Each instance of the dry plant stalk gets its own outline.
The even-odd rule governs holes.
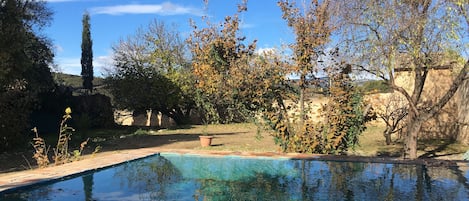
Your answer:
[[[33,156],[32,156],[36,161],[40,169],[48,166],[50,163],[48,156],[48,154],[49,148],[47,147],[45,142],[43,138],[39,137],[38,132],[36,127],[31,130],[35,133],[35,137],[33,139],[33,143],[31,143],[35,150],[35,152]]]
[[[54,155],[53,159],[54,161],[54,165],[60,165],[68,162],[72,160],[78,160],[82,153],[89,140],[89,138],[81,143],[79,150],[73,151],[73,159],[69,151],[69,141],[71,138],[72,132],[75,131],[72,127],[70,127],[66,124],[67,120],[71,119],[71,110],[68,106],[65,111],[65,114],[60,124],[60,128],[59,133],[57,145],[54,149]],[[40,168],[47,167],[50,163],[48,156],[49,147],[47,147],[44,139],[38,136],[38,132],[36,127],[31,130],[35,133],[32,144],[35,150],[33,157],[37,162],[37,163]],[[101,149],[97,147],[93,153],[94,154]]]
[[[68,108],[65,111],[65,115],[64,115],[60,125],[59,135],[57,145],[55,149],[54,150],[54,161],[55,165],[58,165],[66,163],[70,158],[70,154],[68,150],[69,141],[71,138],[71,132],[75,130],[74,129],[66,124],[66,120],[71,119],[71,110],[72,109]]]

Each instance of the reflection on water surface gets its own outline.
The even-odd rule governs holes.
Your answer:
[[[354,200],[469,200],[469,193],[468,170],[459,168],[429,167],[418,165],[371,163],[276,159],[272,158],[245,158],[234,156],[217,157],[190,155],[172,154],[168,153],[139,160],[89,174],[45,185],[35,186],[0,195],[0,200],[221,200]]]

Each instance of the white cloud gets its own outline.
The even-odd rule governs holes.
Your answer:
[[[113,61],[112,56],[107,55],[105,56],[99,56],[94,58],[93,62],[94,72],[94,76],[97,77],[102,77],[106,75],[108,70],[112,65]]]
[[[278,53],[278,50],[275,48],[259,48],[257,49],[256,49],[255,53],[261,55],[270,54],[274,54]]]
[[[66,74],[80,75],[81,71],[81,67],[80,58],[61,58],[56,57],[55,60],[55,62],[57,66],[59,71]]]
[[[119,5],[103,7],[95,7],[90,9],[91,14],[105,14],[112,15],[135,14],[156,14],[165,16],[174,15],[193,15],[200,16],[204,13],[199,9],[194,8],[190,7],[186,7],[168,2],[160,4],[137,4]]]
[[[79,58],[55,58],[55,62],[59,72],[67,74],[78,75],[82,74],[81,73],[81,59]],[[97,77],[101,77],[105,75],[106,67],[110,66],[112,63],[112,58],[109,56],[98,56],[93,59],[94,76]]]

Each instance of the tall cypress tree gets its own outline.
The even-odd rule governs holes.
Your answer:
[[[81,74],[83,82],[83,88],[89,90],[87,91],[92,92],[93,86],[93,68],[92,59],[93,61],[92,43],[90,31],[90,22],[89,24],[90,18],[89,13],[85,12],[83,16],[82,23],[83,27],[82,34],[82,39],[81,50],[82,48],[81,63],[82,69]]]

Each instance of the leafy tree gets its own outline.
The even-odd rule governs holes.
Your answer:
[[[324,106],[322,111],[323,119],[317,126],[322,136],[317,139],[319,146],[318,152],[343,154],[350,148],[354,148],[358,143],[358,137],[366,128],[365,123],[376,117],[370,112],[371,106],[363,100],[363,96],[353,85],[349,74],[352,73],[351,65],[342,63],[329,66],[329,75],[331,79],[330,96],[328,103]]]
[[[281,146],[283,151],[290,152],[322,153],[335,154],[343,154],[358,143],[358,137],[365,129],[364,124],[370,120],[369,111],[369,106],[365,106],[362,96],[353,86],[349,75],[352,69],[349,64],[340,60],[338,48],[326,52],[326,47],[329,43],[329,38],[333,30],[338,29],[338,24],[334,26],[332,12],[337,6],[331,1],[313,1],[302,4],[302,8],[298,7],[294,1],[280,1],[279,5],[283,12],[283,17],[293,29],[296,37],[295,42],[290,46],[293,53],[290,64],[289,73],[300,75],[299,90],[299,97],[285,99],[279,98],[273,106],[264,112],[264,117],[271,128],[275,131],[273,135],[277,144]],[[309,108],[305,106],[305,97],[306,89],[309,84],[308,78],[313,77],[320,70],[324,70],[329,76],[331,84],[329,101],[322,109],[320,113],[320,120],[314,119]],[[326,57],[330,61],[321,65],[321,60]],[[287,101],[294,101],[294,105],[286,105]],[[295,102],[299,101],[299,108]]]
[[[191,110],[195,107],[194,99],[195,93],[193,89],[194,81],[191,71],[188,56],[188,51],[187,46],[174,25],[169,26],[161,22],[154,20],[149,26],[145,38],[146,38],[149,51],[151,65],[155,67],[159,73],[163,75],[178,87],[180,91],[180,95],[177,109],[179,118],[187,122]]]
[[[407,129],[404,139],[405,144],[404,151],[404,157],[410,159],[417,159],[417,139],[423,123],[440,112],[468,76],[469,60],[462,64],[463,68],[455,68],[455,58],[445,56],[448,51],[456,50],[461,53],[467,49],[469,19],[467,11],[469,6],[467,1],[461,0],[447,1],[429,0],[413,1],[358,1],[348,4],[348,9],[344,10],[344,20],[350,19],[348,32],[343,37],[354,41],[349,49],[352,56],[357,59],[358,66],[364,71],[368,72],[388,82],[390,87],[405,97],[409,109],[407,117]],[[425,87],[430,82],[428,78],[431,71],[445,66],[452,68],[456,75],[451,79],[451,83],[441,96],[433,95],[431,101],[425,100]],[[413,89],[407,90],[396,83],[395,74],[400,68],[409,71],[412,76]]]
[[[239,66],[239,70],[235,71],[233,81],[236,91],[236,97],[237,101],[241,102],[248,111],[254,111],[256,116],[260,112],[268,110],[274,105],[286,99],[294,99],[295,91],[290,85],[287,79],[288,72],[287,68],[289,65],[284,57],[284,53],[280,52],[277,50],[270,50],[253,54],[250,58],[249,65]]]
[[[365,129],[365,123],[371,120],[373,116],[369,115],[370,107],[366,105],[361,94],[353,86],[349,75],[351,71],[350,65],[336,62],[328,67],[328,73],[331,79],[330,94],[329,100],[323,107],[320,113],[320,121],[314,120],[310,113],[306,112],[303,120],[304,124],[298,124],[294,114],[287,112],[290,110],[294,110],[297,108],[286,106],[283,100],[277,101],[277,105],[263,113],[270,127],[275,131],[273,135],[276,143],[280,145],[285,152],[317,153],[330,154],[343,154],[358,144],[358,137]]]
[[[206,117],[206,122],[215,123],[225,123],[237,121],[244,121],[248,118],[247,111],[242,100],[247,100],[241,96],[241,90],[247,90],[249,85],[242,85],[246,78],[242,76],[246,75],[251,67],[249,62],[251,57],[254,53],[256,46],[256,40],[249,44],[245,44],[246,37],[240,36],[239,30],[240,22],[238,14],[247,10],[245,0],[238,7],[237,13],[232,16],[226,16],[223,23],[217,24],[212,24],[207,21],[207,27],[203,28],[198,28],[196,24],[192,23],[194,29],[188,40],[192,53],[192,71],[196,81],[195,86],[197,90],[196,98],[196,102]]]
[[[82,48],[81,63],[82,69],[81,74],[83,82],[83,88],[89,91],[90,92],[92,92],[93,88],[93,63],[92,65],[93,59],[92,42],[91,38],[90,27],[90,18],[89,13],[86,12],[83,16],[82,22],[83,26],[82,35],[82,39],[81,50]]]
[[[47,38],[38,34],[42,27],[48,24],[52,14],[43,1],[13,0],[0,0],[0,61],[0,103],[0,151],[4,151],[8,149],[26,144],[25,135],[27,129],[30,112],[34,107],[40,93],[48,91],[53,88],[53,80],[49,68],[53,58],[53,54],[51,50],[51,46]]]
[[[196,88],[200,91],[197,101],[207,115],[208,121],[230,122],[236,119],[232,117],[253,117],[254,112],[261,112],[269,126],[275,130],[274,136],[278,144],[286,151],[324,153],[344,153],[349,147],[353,147],[357,142],[358,136],[364,129],[365,116],[366,112],[360,95],[353,90],[347,75],[340,70],[330,70],[331,75],[337,76],[337,86],[331,101],[325,109],[324,118],[325,122],[317,124],[313,122],[304,105],[300,107],[300,124],[295,123],[295,115],[290,114],[291,108],[285,103],[292,100],[296,101],[294,90],[286,80],[288,73],[298,73],[303,75],[302,87],[306,88],[307,77],[319,69],[318,62],[319,57],[325,54],[323,49],[328,41],[329,33],[327,27],[329,17],[327,12],[329,8],[328,1],[321,5],[313,4],[309,5],[313,10],[308,12],[304,15],[289,2],[279,2],[280,6],[285,10],[285,17],[294,28],[297,38],[297,42],[291,46],[294,52],[293,63],[281,57],[276,51],[254,54],[255,43],[244,44],[245,37],[239,36],[239,21],[238,14],[247,10],[245,0],[238,7],[238,13],[232,16],[227,16],[224,22],[218,26],[208,23],[208,27],[199,29],[195,24],[193,33],[189,39],[193,56],[193,69],[196,80]],[[339,68],[345,66],[338,64],[330,68]],[[316,26],[327,26],[321,28]]]
[[[142,112],[146,110],[150,110],[162,113],[174,119],[179,124],[187,123],[190,112],[194,104],[192,96],[193,92],[192,87],[192,80],[188,67],[184,43],[180,38],[179,33],[170,29],[162,22],[155,21],[149,25],[147,30],[141,29],[137,30],[136,34],[126,38],[113,47],[114,55],[114,67],[109,73],[106,83],[114,97],[114,101],[119,108],[131,109],[137,112]]]
[[[118,108],[133,109],[136,113],[140,113],[146,110],[158,111],[174,119],[179,124],[185,123],[183,117],[179,116],[183,112],[179,110],[178,104],[181,99],[181,91],[172,81],[157,72],[151,68],[136,68],[131,72],[115,74],[107,78],[107,83],[110,87],[110,91]]]
[[[299,84],[300,94],[299,100],[300,108],[300,124],[304,124],[305,112],[305,96],[306,90],[309,84],[308,78],[314,77],[319,70],[318,66],[320,58],[324,53],[325,46],[330,40],[330,35],[334,28],[331,22],[330,11],[330,6],[331,2],[328,0],[323,1],[313,0],[308,3],[304,2],[302,10],[297,6],[295,1],[287,0],[282,0],[277,2],[283,13],[282,18],[288,22],[288,26],[293,29],[295,36],[295,42],[289,46],[293,52],[292,59],[294,63],[292,66],[291,72],[300,76]]]

